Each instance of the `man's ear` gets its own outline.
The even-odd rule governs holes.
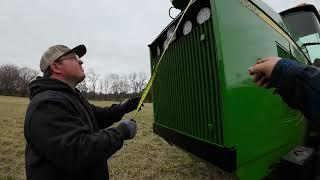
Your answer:
[[[50,66],[52,72],[56,74],[60,74],[61,72],[61,71],[58,64],[56,63],[52,63]]]

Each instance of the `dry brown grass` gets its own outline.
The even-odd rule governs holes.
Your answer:
[[[170,179],[174,180],[179,179],[214,179],[218,180],[223,179],[233,179],[232,175],[228,174],[209,164],[205,163],[170,145],[152,132],[152,124],[153,120],[152,111],[152,104],[146,104],[142,111],[138,115],[136,119],[139,126],[139,130],[135,139],[125,143],[122,149],[109,159],[109,166],[110,178],[118,180],[126,179]],[[24,158],[24,154],[25,142],[23,132],[24,115],[28,103],[28,99],[15,97],[0,96],[0,180],[15,179],[25,179]],[[106,106],[111,104],[111,102],[93,102],[101,106]],[[131,117],[129,113],[125,118]]]

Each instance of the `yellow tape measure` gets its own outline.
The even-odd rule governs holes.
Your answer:
[[[146,88],[145,88],[140,100],[140,101],[136,110],[133,116],[132,115],[132,119],[136,119],[135,118],[149,91],[152,85],[158,71],[159,67],[164,55],[170,44],[184,16],[187,11],[191,5],[193,1],[194,0],[190,0],[181,17],[173,33],[169,39],[169,41],[165,47],[165,48],[153,72],[151,77],[148,82]]]

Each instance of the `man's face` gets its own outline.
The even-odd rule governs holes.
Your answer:
[[[82,82],[85,77],[85,75],[84,71],[82,67],[83,62],[80,60],[79,56],[74,53],[70,53],[63,56],[56,61],[56,63],[59,63],[59,67],[62,77],[69,81],[74,82],[77,84],[81,82]]]

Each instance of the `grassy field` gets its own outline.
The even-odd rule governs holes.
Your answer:
[[[179,179],[214,179],[218,180],[231,179],[235,179],[233,176],[209,164],[205,163],[170,145],[152,132],[152,124],[153,120],[152,111],[152,104],[145,104],[143,110],[139,112],[136,119],[138,123],[139,129],[138,133],[135,139],[125,143],[122,149],[109,159],[109,166],[110,178],[115,180],[126,179],[170,179],[174,180]],[[23,132],[24,115],[28,103],[28,99],[15,97],[0,96],[0,180],[19,179],[25,179],[24,154],[25,142]],[[94,102],[94,104],[102,106],[108,106],[112,102]],[[126,117],[132,117],[130,115]]]

